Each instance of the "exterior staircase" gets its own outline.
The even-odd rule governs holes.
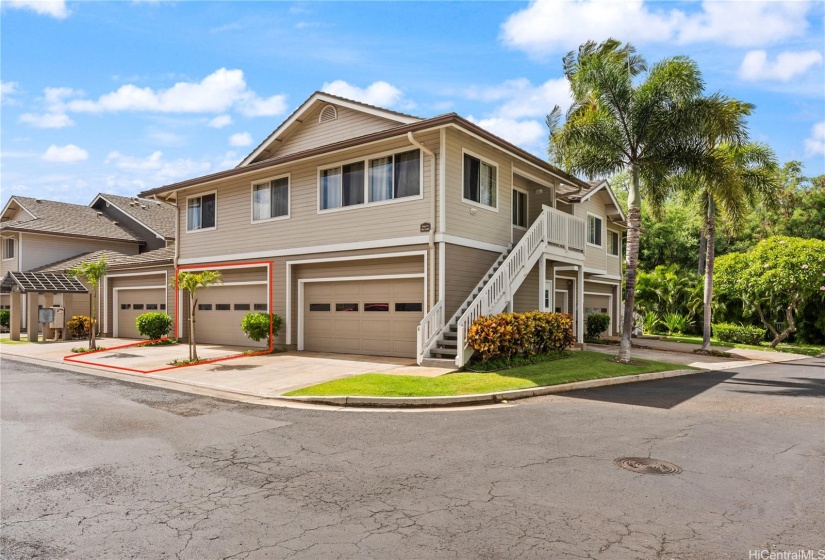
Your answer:
[[[543,211],[516,245],[511,247],[499,257],[479,282],[453,316],[448,320],[444,321],[444,300],[440,300],[424,318],[418,328],[418,363],[423,366],[452,367],[462,367],[472,355],[473,349],[468,346],[466,340],[469,327],[478,317],[499,313],[504,310],[533,267],[546,252],[560,251],[565,254],[576,253],[583,260],[585,244],[585,225],[584,220],[545,206]]]

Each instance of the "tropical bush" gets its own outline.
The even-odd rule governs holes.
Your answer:
[[[766,329],[743,324],[714,323],[712,327],[713,336],[720,341],[743,344],[758,345],[765,339]]]
[[[661,324],[661,321],[655,311],[649,311],[644,313],[642,317],[642,325],[643,333],[650,335],[657,333],[659,328]]]
[[[70,335],[74,338],[83,338],[89,335],[91,320],[89,316],[75,315],[66,323],[66,327]]]
[[[170,316],[164,313],[156,312],[149,312],[139,315],[136,319],[136,326],[138,331],[141,335],[153,340],[161,338],[167,335],[172,328],[173,320]]]
[[[504,313],[496,315],[479,317],[470,327],[468,335],[468,344],[480,353],[484,361],[499,357],[509,359],[518,356],[529,356],[563,350],[575,342],[572,317],[568,314],[540,312]]]
[[[587,316],[585,324],[585,338],[587,339],[594,340],[600,338],[601,334],[607,330],[610,324],[610,318],[609,314],[595,313]]]
[[[270,334],[270,314],[266,313],[247,313],[242,320],[241,327],[245,335],[249,338],[257,342],[266,339],[268,341]],[[274,314],[271,316],[272,328],[272,336],[276,336],[283,323],[283,319],[279,316]]]
[[[10,325],[10,310],[0,310],[0,327],[5,329],[9,329]]]
[[[692,322],[688,316],[677,313],[668,313],[663,318],[663,322],[669,334],[682,334],[687,333],[692,325]]]

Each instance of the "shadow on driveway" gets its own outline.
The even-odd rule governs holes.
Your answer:
[[[825,379],[796,377],[792,378],[788,378],[799,382],[787,380],[760,379],[738,378],[729,382],[730,384],[743,385],[747,387],[762,388],[766,390],[739,389],[735,391],[741,393],[787,396],[809,397],[820,398],[825,397]]]

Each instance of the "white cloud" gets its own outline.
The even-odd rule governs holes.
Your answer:
[[[233,123],[233,120],[231,116],[226,114],[215,117],[208,122],[208,126],[214,128],[222,128],[229,125]]]
[[[571,102],[571,93],[566,78],[551,79],[535,87],[527,78],[520,78],[506,81],[498,85],[475,87],[468,89],[464,95],[470,99],[488,102],[503,102],[494,112],[496,116],[512,119],[516,119],[528,117],[542,117],[551,111],[556,104],[566,108]]]
[[[16,82],[4,82],[0,81],[0,104],[8,104],[12,102],[11,97],[19,93],[19,84]]]
[[[786,51],[779,54],[773,63],[769,61],[765,50],[754,50],[748,52],[743,59],[739,71],[739,76],[743,79],[749,81],[759,81],[766,80],[787,82],[798,76],[802,75],[815,66],[822,64],[823,60],[822,54],[817,50],[801,51]]]
[[[377,81],[365,88],[361,88],[350,84],[342,80],[337,80],[332,82],[324,83],[321,90],[328,93],[342,97],[381,107],[392,107],[397,105],[402,99],[403,94],[399,89],[385,81]]]
[[[825,155],[825,121],[814,124],[811,130],[811,134],[809,138],[805,139],[804,143],[806,155],[810,156],[819,155]]]
[[[546,127],[538,121],[532,120],[526,120],[520,121],[515,119],[496,117],[481,119],[476,119],[471,116],[467,119],[498,136],[526,150],[534,152],[540,148],[541,143],[545,138],[547,134]]]
[[[252,136],[247,132],[243,132],[241,133],[235,133],[229,137],[229,142],[231,146],[241,147],[248,146],[252,144],[253,140]]]
[[[65,19],[70,13],[67,8],[65,0],[4,0],[1,4],[10,8],[14,8],[30,10],[42,15],[46,15],[54,17],[58,19]]]
[[[43,114],[25,113],[19,116],[19,122],[26,123],[38,128],[52,128],[50,129],[62,128],[74,125],[74,121],[67,115],[62,113],[47,113]]]
[[[502,24],[500,38],[505,45],[524,51],[533,56],[540,57],[577,48],[582,43],[591,39],[599,41],[612,37],[637,44],[664,42],[685,44],[699,42],[710,42],[743,47],[775,43],[787,38],[803,34],[807,24],[806,15],[811,5],[803,2],[729,2],[703,1],[699,11],[688,13],[677,8],[660,8],[668,4],[647,3],[642,0],[627,0],[623,2],[592,0],[561,2],[550,0],[534,0],[528,7],[513,14]]]
[[[213,165],[207,161],[198,161],[186,158],[181,158],[174,160],[165,160],[161,151],[156,151],[146,158],[142,158],[124,155],[116,151],[109,153],[105,160],[105,164],[110,164],[120,169],[132,172],[139,172],[145,175],[147,183],[154,184],[159,182],[172,181],[184,178],[191,177],[206,173]]]
[[[75,99],[66,103],[67,110],[78,112],[89,112],[93,113],[131,111],[178,113],[223,113],[233,107],[248,116],[271,116],[283,113],[286,109],[285,95],[276,95],[266,98],[261,98],[247,86],[242,70],[221,68],[209,75],[199,82],[179,82],[167,89],[154,90],[149,87],[141,87],[131,84],[124,85],[112,92],[100,96],[97,100]]]
[[[69,144],[62,147],[55,145],[51,145],[40,157],[45,161],[60,163],[74,163],[88,159],[88,153],[87,151],[73,144]]]

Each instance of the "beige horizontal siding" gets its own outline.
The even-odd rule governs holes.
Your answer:
[[[530,271],[522,284],[513,296],[513,310],[517,312],[525,312],[538,310],[541,296],[543,295],[543,289],[540,289],[539,283],[540,269],[541,263],[537,263]]]
[[[318,168],[331,166],[356,158],[366,158],[378,153],[409,150],[414,147],[404,138],[346,151],[336,155],[327,155],[259,172],[250,176],[230,178],[208,186],[187,190],[187,196],[217,190],[217,228],[211,231],[186,232],[185,196],[181,196],[180,255],[182,259],[235,255],[239,253],[272,251],[346,243],[382,240],[399,237],[419,236],[421,223],[431,222],[431,203],[430,168],[433,158],[423,155],[424,166],[422,182],[423,198],[403,200],[391,203],[348,208],[326,213],[318,213]],[[251,224],[251,184],[266,178],[290,173],[290,219]],[[429,150],[438,151],[439,135],[436,131],[416,136]]]
[[[138,244],[88,239],[83,239],[57,235],[48,235],[28,233],[23,233],[23,250],[20,254],[20,269],[25,271],[90,252],[101,250],[112,250],[127,254],[138,254]]]
[[[601,201],[599,192],[596,195],[585,201],[575,205],[575,215],[585,220],[585,240],[588,240],[588,212],[599,216],[602,220],[602,247],[597,247],[586,244],[585,249],[585,267],[597,270],[606,270],[607,266],[606,243],[606,233],[607,221],[604,204]]]
[[[272,147],[267,151],[267,157],[283,156],[384,130],[399,125],[400,123],[363,112],[350,109],[345,107],[334,105],[337,111],[337,119],[319,124],[319,116],[321,111],[327,104],[320,105],[304,117],[304,122],[296,126],[293,131],[287,134],[283,142],[274,142]],[[266,159],[260,157],[256,160]]]
[[[465,247],[447,243],[446,248],[446,269],[445,308],[446,318],[451,317],[470,294],[472,290],[499,257],[500,253]]]
[[[106,292],[105,296],[108,303],[106,307],[106,317],[101,319],[101,325],[105,333],[113,334],[114,316],[114,289],[118,288],[150,286],[155,287],[165,286],[166,279],[171,281],[174,277],[174,267],[159,267],[153,268],[136,270],[135,272],[153,272],[149,275],[130,276],[126,277],[112,276],[106,282]],[[174,288],[170,286],[166,291],[167,298],[165,302],[167,307],[165,311],[157,310],[174,317]],[[112,271],[112,274],[129,274],[127,270]],[[121,298],[125,292],[120,292]],[[166,276],[163,275],[166,270]]]

